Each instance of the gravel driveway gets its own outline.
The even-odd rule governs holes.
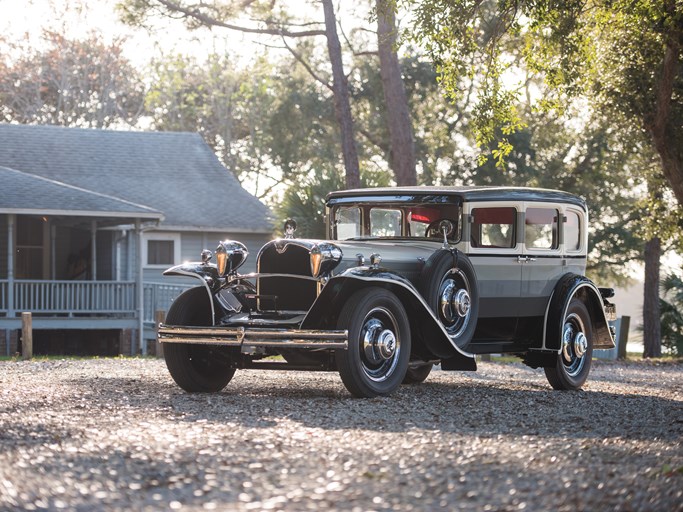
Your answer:
[[[583,392],[552,392],[542,373],[517,364],[481,363],[478,373],[434,372],[424,385],[404,386],[390,398],[352,399],[335,373],[239,371],[224,392],[212,395],[186,394],[174,385],[162,361],[147,359],[106,359],[75,361],[0,362],[0,509],[137,510],[473,510],[590,510],[683,511],[683,364],[596,364]]]

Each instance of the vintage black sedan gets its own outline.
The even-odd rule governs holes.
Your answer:
[[[240,275],[239,270],[249,253],[240,241],[221,241],[214,253],[203,251],[201,262],[178,265],[165,271],[165,275],[183,275],[199,279],[200,285],[177,296],[157,334],[170,374],[180,387],[191,392],[218,392],[226,386],[238,369],[251,368],[338,371],[346,388],[358,398],[390,394],[402,384],[424,382],[435,363],[443,370],[476,370],[475,354],[514,354],[531,367],[543,368],[551,387],[561,390],[579,390],[589,375],[593,350],[614,347],[612,289],[598,287],[585,276],[588,226],[587,206],[583,199],[565,192],[530,188],[490,187],[406,187],[348,190],[327,195],[327,241],[295,238],[296,222],[287,220],[283,236],[264,245],[256,256],[257,273]]]

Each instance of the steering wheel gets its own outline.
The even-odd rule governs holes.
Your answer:
[[[443,237],[443,233],[444,227],[446,230],[446,237],[450,236],[454,230],[454,225],[452,221],[448,219],[439,219],[430,223],[427,227],[425,231],[425,237],[430,238]]]

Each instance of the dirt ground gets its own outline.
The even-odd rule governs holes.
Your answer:
[[[160,359],[94,359],[53,361],[0,362],[0,510],[415,510],[683,511],[683,365],[679,363],[596,363],[583,392],[551,391],[542,372],[518,364],[480,363],[479,372],[433,372],[423,385],[404,386],[391,397],[366,400],[351,398],[335,373],[240,371],[221,394],[188,394],[177,388]]]

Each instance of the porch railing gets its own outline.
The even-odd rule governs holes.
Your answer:
[[[185,290],[197,284],[180,285],[157,283],[149,283],[144,283],[144,322],[153,324],[155,311],[161,310],[167,312],[171,304],[176,297]]]
[[[15,280],[13,286],[13,304],[9,304],[8,281],[0,281],[0,311],[7,312],[11,306],[13,311],[30,311],[36,313],[95,313],[114,314],[135,313],[135,282],[107,281],[55,281],[33,280]]]
[[[135,281],[54,281],[32,280],[15,280],[13,284],[13,303],[9,305],[9,284],[7,280],[0,280],[0,316],[23,311],[30,311],[36,314],[91,314],[136,316],[136,302]],[[160,310],[167,311],[174,299],[193,284],[183,285],[146,282],[143,286],[143,321],[153,324],[155,311]]]

